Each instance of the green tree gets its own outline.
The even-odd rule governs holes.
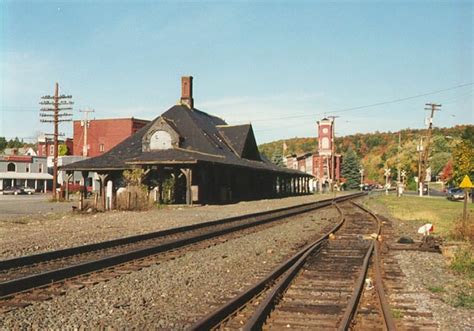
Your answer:
[[[58,154],[59,156],[63,156],[67,155],[68,151],[68,148],[66,144],[60,144],[58,147]]]
[[[126,170],[122,173],[124,181],[129,185],[134,186],[140,186],[144,177],[145,177],[145,172],[143,169],[137,168],[136,169]]]
[[[441,135],[437,135],[433,137],[433,143],[432,152],[435,153],[449,152],[450,150],[448,142],[445,136]]]
[[[343,156],[342,166],[341,173],[342,177],[346,179],[346,188],[351,189],[355,189],[359,187],[360,177],[359,168],[360,170],[360,161],[355,152],[350,148]]]
[[[20,141],[18,137],[15,137],[15,139],[10,139],[7,143],[7,148],[20,148],[24,146],[24,144],[23,140]]]
[[[3,151],[7,146],[7,141],[5,137],[0,137],[0,151]]]

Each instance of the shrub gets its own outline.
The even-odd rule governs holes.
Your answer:
[[[123,191],[117,195],[116,202],[116,208],[120,210],[145,210],[150,209],[152,205],[149,198],[148,192],[145,186],[130,185]]]
[[[474,242],[474,218],[472,213],[468,213],[468,215],[467,219],[465,223],[460,219],[456,221],[451,231],[450,235],[453,239],[462,240],[469,240],[471,243]]]

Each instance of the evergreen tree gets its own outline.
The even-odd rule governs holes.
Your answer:
[[[277,151],[275,151],[271,159],[271,162],[276,165],[280,167],[282,167],[284,166],[283,162],[283,158],[281,153]]]
[[[360,167],[360,161],[356,154],[352,149],[348,149],[348,150],[343,156],[341,173],[342,177],[346,179],[345,185],[347,189],[355,189],[359,188],[360,180],[360,175],[359,171]]]

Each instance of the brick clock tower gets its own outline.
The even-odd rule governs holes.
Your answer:
[[[334,135],[334,121],[327,118],[325,118],[318,122],[318,164],[316,174],[320,189],[323,190],[323,184],[328,189],[339,180],[339,170],[340,156],[335,154]]]
[[[333,152],[333,122],[329,119],[325,118],[318,122],[318,149],[319,155],[323,156],[330,156]]]

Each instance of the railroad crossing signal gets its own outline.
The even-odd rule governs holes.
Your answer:
[[[386,177],[385,190],[385,194],[388,195],[389,182],[389,178],[391,173],[391,169],[390,168],[386,168],[385,170],[384,168],[384,176]]]

